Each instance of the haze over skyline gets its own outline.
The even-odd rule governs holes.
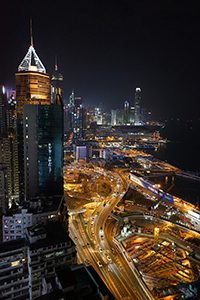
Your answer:
[[[137,86],[142,87],[142,107],[146,108],[152,112],[152,119],[161,119],[173,117],[194,118],[199,118],[200,103],[199,99],[200,91],[199,81],[200,51],[200,40],[199,36],[200,24],[200,1],[152,1],[83,1],[78,0],[60,1],[35,1],[29,2],[22,0],[16,2],[9,0],[3,3],[0,13],[0,36],[1,40],[0,55],[0,83],[15,89],[15,74],[30,45],[30,36],[29,19],[33,18],[33,43],[39,57],[50,75],[54,72],[55,54],[58,58],[58,70],[64,75],[64,98],[66,102],[73,88],[77,96],[81,96],[84,100],[84,105],[99,105],[101,101],[103,106],[106,110],[122,108],[124,101],[129,101],[132,106],[134,102],[134,91]]]

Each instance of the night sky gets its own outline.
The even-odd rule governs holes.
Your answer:
[[[200,118],[200,1],[161,0],[157,1],[149,0],[112,1],[63,0],[43,0],[21,1],[7,0],[1,2],[0,15],[0,84],[15,88],[15,74],[30,45],[30,38],[29,19],[33,18],[33,42],[37,53],[50,75],[54,72],[55,54],[58,58],[58,69],[64,76],[64,98],[66,102],[73,88],[77,96],[81,96],[84,100],[84,105],[99,105],[101,101],[105,110],[123,108],[123,102],[127,100],[133,105],[134,91],[137,86],[142,87],[142,107],[146,108],[152,112],[152,117],[156,120],[174,117],[181,118]]]

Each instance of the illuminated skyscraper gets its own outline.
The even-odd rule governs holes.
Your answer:
[[[117,110],[111,110],[111,125],[116,125],[117,123]]]
[[[23,108],[24,104],[35,105],[51,105],[49,82],[49,76],[46,72],[46,70],[36,53],[36,52],[33,46],[33,40],[31,35],[31,44],[26,55],[20,64],[18,68],[18,72],[15,74],[16,84],[17,118],[18,149],[19,178],[20,201],[24,199],[24,168],[23,145]]]
[[[137,87],[135,90],[135,117],[134,124],[137,125],[141,125],[141,88]]]
[[[69,109],[70,129],[73,134],[73,141],[75,141],[79,140],[83,138],[83,114],[82,101],[81,97],[75,97],[74,91],[72,91],[72,93],[69,98]]]
[[[32,44],[29,48],[28,52],[19,66],[18,71],[15,75],[16,83],[16,89],[17,111],[17,117],[18,121],[22,121],[23,117],[23,104],[51,104],[50,93],[49,80],[49,76],[46,72],[46,70],[37,55]]]
[[[124,125],[128,125],[126,124],[130,123],[130,110],[129,103],[130,102],[126,101],[124,103]]]
[[[55,67],[55,71],[52,76],[51,81],[51,102],[53,103],[56,97],[56,95],[60,95],[60,97],[63,97],[62,84],[63,86],[63,75],[60,73],[58,71],[57,61],[56,60]]]
[[[2,134],[6,132],[6,110],[7,102],[6,98],[5,87],[2,85],[0,85],[0,134]]]

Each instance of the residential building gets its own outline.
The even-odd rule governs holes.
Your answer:
[[[2,224],[3,242],[14,240],[20,238],[26,238],[26,228],[30,227],[37,224],[45,224],[50,221],[57,220],[62,213],[63,205],[63,197],[54,195],[49,197],[42,196],[38,196],[24,202],[22,205],[18,206],[15,205],[4,214],[2,218]]]
[[[7,182],[7,168],[6,164],[0,164],[0,216],[7,210],[8,202]]]
[[[42,280],[45,275],[54,273],[59,270],[67,266],[72,266],[77,264],[75,245],[61,225],[60,222],[56,221],[55,222],[51,222],[45,225],[36,225],[27,229],[27,234],[29,242],[28,253],[28,262],[29,284],[29,295],[30,299],[33,299],[41,295],[42,295]]]
[[[40,300],[44,299],[48,300],[69,299],[79,300],[80,299],[86,300],[91,299],[97,299],[114,300],[113,296],[108,289],[96,272],[91,266],[87,267],[83,264],[78,265],[70,267],[59,270],[54,274],[47,275],[43,278],[42,283],[42,294],[44,295],[35,299]]]
[[[0,134],[2,134],[6,132],[6,114],[7,102],[5,88],[3,85],[0,85]]]
[[[29,296],[29,281],[27,261],[27,243],[25,239],[18,239],[18,240],[6,242],[7,243],[0,243],[0,299],[5,300],[15,299],[16,300],[26,300],[30,299]]]
[[[42,281],[45,275],[52,274],[66,267],[70,267],[77,264],[76,252],[75,245],[61,225],[60,221],[53,221],[46,224],[47,225],[38,224],[31,227],[27,228],[27,239],[21,239],[21,238],[11,241],[0,243],[0,299],[5,300],[9,300],[13,299],[18,300],[32,300],[42,295]]]

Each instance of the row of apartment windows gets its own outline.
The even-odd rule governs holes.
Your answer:
[[[15,220],[15,223],[17,223],[21,224],[22,220],[20,219],[16,219],[18,220]],[[25,216],[22,218],[27,219],[27,217],[29,221],[31,217],[32,216]],[[12,225],[14,223],[14,220],[12,219],[9,220]],[[8,219],[5,219],[4,222],[5,223],[7,224],[8,223]]]
[[[70,246],[72,244],[69,242],[66,243],[68,244],[64,243],[50,246],[46,247],[45,246],[42,250],[44,251],[52,249],[59,248],[67,246]],[[32,250],[32,254],[35,253],[36,253],[42,249],[35,249],[37,250]]]

